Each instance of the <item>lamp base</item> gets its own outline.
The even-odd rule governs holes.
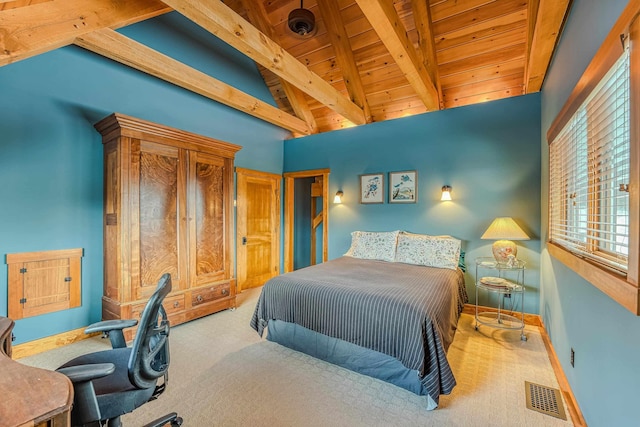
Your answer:
[[[509,240],[498,240],[493,243],[492,248],[493,255],[497,262],[505,264],[509,262],[509,256],[513,254],[513,259],[515,259],[517,252],[517,248],[514,242]]]

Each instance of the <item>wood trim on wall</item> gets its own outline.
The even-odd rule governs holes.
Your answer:
[[[284,178],[305,178],[328,174],[330,173],[330,169],[326,168],[322,169],[317,169],[300,171],[283,173]]]
[[[84,332],[85,328],[84,327],[62,333],[16,345],[12,347],[12,359],[18,359],[38,354],[46,351],[51,350],[86,339],[99,335],[99,332],[88,334]]]
[[[261,177],[271,177],[277,179],[282,179],[282,176],[280,174],[260,171],[256,170],[239,167],[235,167],[235,172],[244,174],[248,176]]]
[[[547,246],[549,254],[617,302],[636,315],[640,315],[640,288],[627,281],[624,277],[606,270],[575,255],[561,247],[548,241]]]
[[[293,271],[294,261],[294,189],[294,182],[295,178],[290,176],[285,175],[284,180],[285,180],[284,215],[284,273]]]
[[[640,189],[640,22],[638,18],[640,11],[640,6],[638,6],[637,13],[631,23],[629,32],[631,53],[630,58],[630,97],[637,101],[630,104],[630,139],[629,190],[629,253],[627,275],[627,281],[633,284],[637,287],[640,286]]]
[[[330,200],[329,191],[329,171],[323,176],[323,209],[323,252],[322,261],[325,262],[328,260],[328,246],[329,224],[329,198]]]
[[[544,325],[541,319],[540,320],[539,331],[548,354],[550,362],[554,371],[562,395],[567,406],[567,409],[574,426],[583,427],[587,426],[586,421],[580,409],[577,401],[572,391],[567,378],[563,370]]]
[[[535,314],[524,313],[524,321],[525,325],[534,326],[538,327],[542,325],[541,320],[539,315]],[[471,304],[465,304],[463,309],[463,313],[473,316],[475,316],[475,305]],[[501,310],[501,313],[515,317],[519,319],[522,314],[521,312],[506,310]],[[484,312],[495,312],[499,311],[496,308],[483,306],[478,306],[478,310]]]

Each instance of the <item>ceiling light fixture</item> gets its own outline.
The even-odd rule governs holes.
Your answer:
[[[288,17],[288,28],[300,37],[308,37],[313,35],[317,31],[314,14],[310,10],[303,8],[303,0],[301,0],[300,7],[291,11]]]

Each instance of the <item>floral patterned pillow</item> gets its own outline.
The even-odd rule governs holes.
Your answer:
[[[461,248],[461,241],[457,239],[447,236],[434,236],[402,233],[398,236],[398,240],[395,261],[410,264],[422,265],[432,267],[445,268],[454,270],[458,268]]]
[[[351,233],[352,237],[352,243],[350,248],[345,255],[356,258],[381,260],[391,262],[395,261],[396,247],[399,231],[385,232],[375,232],[355,231]]]

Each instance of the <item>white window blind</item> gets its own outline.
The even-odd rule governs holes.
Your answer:
[[[629,107],[629,52],[628,48],[595,88],[550,145],[550,192],[549,196],[550,230],[550,240],[576,254],[622,272],[627,270],[629,231],[629,195],[628,191],[630,158]]]

